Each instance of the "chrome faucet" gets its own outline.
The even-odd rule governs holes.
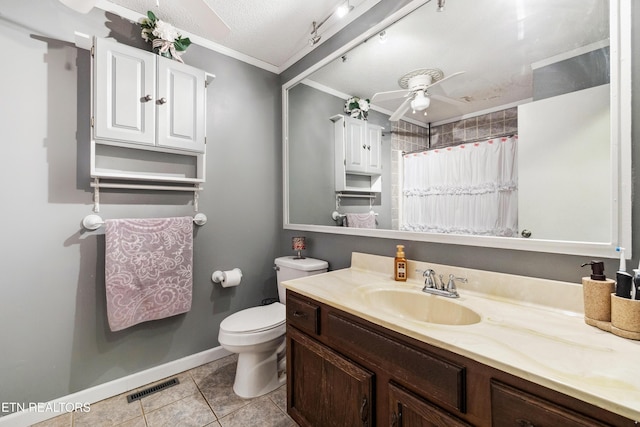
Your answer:
[[[425,282],[422,292],[448,297],[451,298],[458,298],[459,296],[455,282],[458,281],[465,283],[467,282],[467,278],[457,277],[453,274],[449,274],[449,278],[446,286],[443,278],[443,274],[439,275],[439,284],[436,278],[436,272],[432,269],[425,270],[416,270],[418,271],[422,271]]]

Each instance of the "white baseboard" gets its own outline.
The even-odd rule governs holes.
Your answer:
[[[69,404],[84,403],[91,404],[118,395],[145,385],[213,361],[232,354],[220,346],[198,353],[111,381],[41,404],[48,408],[63,408],[61,412],[28,410],[15,412],[5,416],[0,417],[0,427],[23,427],[49,419],[63,414],[65,405]]]

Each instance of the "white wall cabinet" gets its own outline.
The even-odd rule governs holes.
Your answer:
[[[117,166],[111,171],[101,170],[101,164],[113,164],[113,158],[106,162],[92,156],[92,176],[117,178],[119,173],[133,179],[172,181],[204,181],[204,156],[206,144],[206,73],[194,67],[107,39],[94,38],[92,119],[93,133],[92,152],[99,157],[101,152],[113,154],[114,150],[103,146],[124,148],[115,157],[159,159],[159,169],[153,170],[154,166],[144,165],[141,171],[132,170],[128,165],[141,163],[139,159],[128,163],[119,171]],[[185,156],[177,160],[166,155],[142,156],[134,151],[140,149]],[[172,171],[171,164],[193,163],[193,176],[183,175],[184,166]]]
[[[355,119],[341,115],[331,117],[334,127],[335,159],[335,181],[336,191],[377,192],[381,192],[382,156],[382,127],[362,120]]]

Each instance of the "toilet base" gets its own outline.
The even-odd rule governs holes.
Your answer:
[[[285,357],[284,345],[282,345],[274,351],[257,353],[251,352],[243,353],[239,353],[233,389],[236,395],[243,398],[253,398],[263,395],[272,391],[286,383],[286,374],[283,369]]]

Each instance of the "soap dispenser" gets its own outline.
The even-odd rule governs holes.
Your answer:
[[[592,261],[582,264],[582,267],[590,265],[592,271],[590,276],[582,278],[584,302],[585,323],[599,328],[605,330],[610,330],[611,314],[611,295],[615,290],[615,281],[606,278],[604,271],[604,263],[601,261]]]
[[[397,281],[407,281],[407,261],[405,257],[404,249],[404,245],[397,245],[396,250],[397,248],[396,255],[394,261],[394,279]]]

